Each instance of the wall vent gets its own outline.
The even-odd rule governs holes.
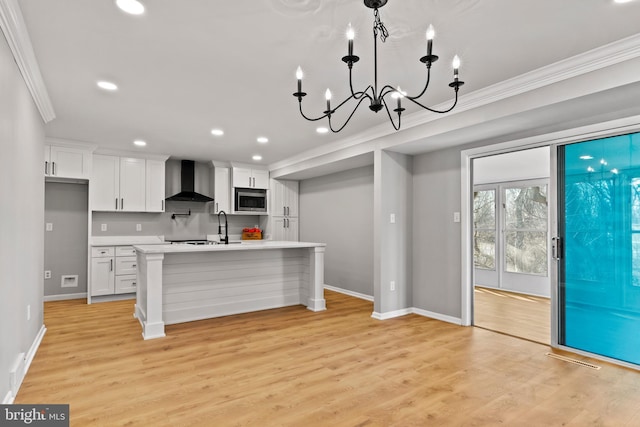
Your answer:
[[[61,287],[65,288],[70,287],[77,287],[78,285],[78,275],[65,275],[61,276]]]

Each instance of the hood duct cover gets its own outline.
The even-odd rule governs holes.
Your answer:
[[[181,165],[181,179],[180,192],[170,197],[166,198],[167,201],[184,201],[207,202],[213,201],[214,199],[205,195],[195,192],[195,162],[190,160],[182,160]]]

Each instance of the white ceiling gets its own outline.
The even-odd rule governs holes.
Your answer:
[[[350,22],[356,30],[355,53],[362,58],[353,68],[356,88],[372,83],[372,11],[364,6],[362,0],[257,0],[247,1],[175,0],[142,0],[147,11],[139,17],[120,12],[113,0],[19,0],[39,65],[57,117],[46,125],[46,136],[89,142],[106,148],[168,154],[178,158],[251,162],[251,155],[262,154],[261,164],[272,164],[323,146],[351,139],[373,127],[386,123],[393,132],[384,111],[374,115],[364,104],[341,133],[321,135],[314,132],[319,123],[302,120],[293,93],[296,89],[295,70],[299,64],[304,70],[305,112],[318,116],[325,107],[323,92],[330,86],[336,101],[347,96],[347,66],[340,60],[348,47],[343,33]],[[424,32],[430,22],[437,28],[433,51],[442,59],[433,66],[432,87],[424,99],[430,105],[451,100],[451,59],[456,52],[462,58],[461,79],[467,83],[460,90],[461,96],[637,33],[640,1],[618,5],[609,0],[391,0],[379,12],[391,35],[385,44],[379,44],[379,80],[415,94],[422,86],[426,68],[417,59],[425,54]],[[476,139],[518,134],[520,124],[526,121],[522,117],[509,123],[488,123]],[[556,105],[556,110],[536,111],[534,117],[547,120],[541,125],[552,128],[563,108]],[[96,88],[96,80],[111,80],[119,85],[118,92],[108,93]],[[469,142],[470,131],[464,139],[452,134],[439,143],[443,146]],[[425,150],[419,137],[404,150],[410,154]],[[216,126],[225,130],[224,137],[213,137],[209,131]],[[134,138],[149,142],[145,149],[133,147]],[[269,144],[257,144],[256,136],[268,136]],[[591,112],[591,116],[613,114],[610,110]],[[631,104],[639,97],[626,96]],[[588,99],[574,101],[585,106]],[[418,111],[409,107],[407,114]]]

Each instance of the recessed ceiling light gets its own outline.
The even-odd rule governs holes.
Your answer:
[[[145,141],[141,140],[135,140],[133,143],[137,146],[138,146],[142,147],[147,145],[147,143]]]
[[[216,136],[220,136],[224,135],[224,131],[221,129],[212,129],[211,132],[212,135]]]
[[[618,174],[619,172],[620,171],[616,168],[614,168],[610,171],[614,174]]]
[[[257,140],[258,143],[266,143],[270,140],[268,138],[261,136],[262,137],[258,137]]]
[[[102,89],[109,91],[116,91],[118,88],[119,87],[115,84],[111,82],[107,81],[98,81],[96,85]]]
[[[262,160],[262,156],[260,155],[255,155],[251,158],[255,161],[259,161]]]
[[[329,129],[325,127],[318,127],[316,130],[317,133],[321,134],[325,134],[329,132]]]
[[[615,3],[619,3],[620,4],[624,3],[628,3],[634,0],[614,0]]]
[[[583,155],[579,157],[580,159],[585,160],[589,160],[593,159],[593,156],[589,155]]]
[[[123,11],[129,14],[135,15],[139,15],[144,13],[145,8],[143,4],[136,0],[116,0],[116,5]]]

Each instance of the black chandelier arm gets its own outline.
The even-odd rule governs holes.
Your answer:
[[[331,122],[331,116],[329,113],[328,117],[329,127],[332,132],[337,133],[341,131],[348,123],[349,122],[361,103],[367,98],[361,97],[358,101],[358,102],[346,120],[338,130],[334,129]],[[341,102],[340,106],[344,104],[347,100],[351,99],[353,97],[350,97],[342,103]]]
[[[320,117],[314,118],[307,117],[303,112],[302,107],[302,102],[300,99],[299,104],[299,111],[303,118],[309,121],[318,121],[325,118],[330,115],[330,113],[326,113]]]
[[[428,107],[422,104],[414,99],[410,98],[406,98],[408,99],[415,104],[431,112],[443,114],[449,112],[454,109],[457,104],[458,100],[458,93],[459,92],[455,91],[455,99],[453,105],[447,109],[443,110],[439,110]]]
[[[373,92],[373,88],[370,84],[364,91],[355,92],[353,88],[352,73],[352,69],[353,68],[349,67],[349,85],[352,97],[357,100],[364,96],[370,100],[372,100],[372,99],[367,93],[367,92],[370,88]]]
[[[388,106],[384,98],[381,98],[390,121],[392,125],[396,131],[400,129],[401,125],[401,111],[393,110],[398,112],[398,125],[396,126]]]
[[[413,100],[415,100],[423,96],[424,94],[427,90],[429,86],[430,82],[430,67],[428,67],[427,70],[427,79],[424,87],[422,91],[416,96],[407,96],[406,98]]]

